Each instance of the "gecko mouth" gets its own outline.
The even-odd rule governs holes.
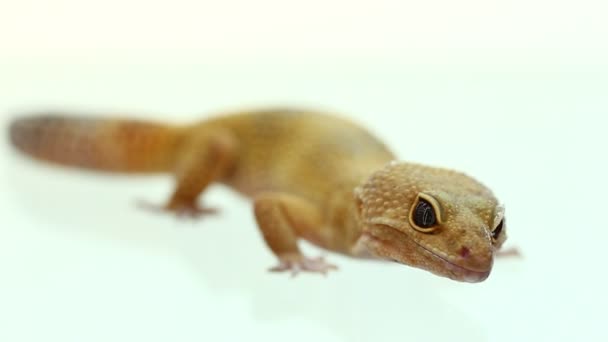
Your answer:
[[[448,260],[427,248],[413,239],[410,238],[413,242],[423,250],[433,257],[439,260],[444,266],[452,272],[449,273],[454,273],[458,274],[458,278],[455,280],[460,280],[468,282],[480,282],[486,279],[489,275],[491,271],[491,266],[488,270],[482,271],[473,270],[454,263]],[[454,278],[450,276],[451,279],[456,279]]]
[[[441,276],[447,277],[451,279],[466,282],[480,282],[486,279],[489,275],[491,271],[491,266],[486,270],[481,271],[477,270],[473,270],[454,263],[441,256],[416,241],[403,232],[397,231],[404,238],[412,242],[429,256],[440,263],[441,267],[439,271],[424,265],[417,265],[419,267]],[[396,262],[408,265],[409,264],[392,256],[400,254],[397,248],[396,248],[385,240],[379,238],[368,232],[364,232],[363,235],[374,242],[381,243],[385,246],[388,246],[389,251],[384,256]],[[380,225],[387,229],[396,230],[389,226]]]

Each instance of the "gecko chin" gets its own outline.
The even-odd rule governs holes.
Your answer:
[[[475,283],[483,281],[488,278],[491,272],[491,268],[485,271],[481,271],[471,270],[455,264],[445,260],[435,254],[431,254],[435,257],[441,259],[442,263],[446,270],[450,271],[446,273],[442,272],[435,272],[432,270],[430,271],[436,274],[447,277],[451,279],[464,282]]]
[[[383,232],[379,234],[375,234],[369,231],[362,234],[363,242],[375,256],[411,266],[426,270],[436,275],[449,278],[457,281],[473,283],[484,281],[490,275],[493,263],[491,258],[487,264],[487,268],[481,269],[473,269],[462,266],[450,261],[438,254],[420,244],[406,234],[390,227],[385,226],[379,227],[376,225],[376,232]]]

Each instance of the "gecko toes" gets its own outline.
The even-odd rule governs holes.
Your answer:
[[[154,212],[166,212],[174,214],[177,218],[182,219],[199,219],[205,216],[218,214],[220,209],[208,207],[202,207],[195,203],[180,203],[164,205],[160,205],[154,204],[144,200],[137,200],[137,206],[145,210],[148,210]]]
[[[323,257],[312,258],[308,258],[301,255],[291,255],[280,258],[279,265],[276,266],[269,269],[270,272],[290,272],[292,277],[294,277],[301,272],[319,273],[325,275],[332,270],[337,270],[338,267],[325,261]]]

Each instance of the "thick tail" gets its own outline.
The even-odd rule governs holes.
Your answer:
[[[40,115],[17,119],[10,125],[10,137],[12,144],[25,153],[39,159],[61,164],[91,169],[122,172],[151,172],[170,170],[183,131],[176,127],[155,123],[132,120],[119,120],[51,115]]]

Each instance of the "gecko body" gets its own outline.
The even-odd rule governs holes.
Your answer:
[[[478,282],[487,278],[492,268],[494,255],[506,239],[503,209],[489,189],[469,176],[452,170],[396,161],[395,155],[379,140],[362,127],[336,116],[312,111],[289,109],[274,109],[221,115],[198,123],[182,126],[119,118],[96,118],[48,114],[17,119],[10,127],[10,139],[18,149],[35,158],[56,163],[95,170],[132,173],[165,172],[176,176],[176,189],[162,209],[180,214],[205,215],[211,210],[198,205],[199,196],[212,182],[222,183],[252,199],[256,221],[266,243],[280,261],[273,271],[301,271],[326,272],[336,267],[319,258],[308,258],[299,251],[298,240],[303,238],[324,249],[354,257],[389,260],[431,271],[438,275],[461,281]]]

